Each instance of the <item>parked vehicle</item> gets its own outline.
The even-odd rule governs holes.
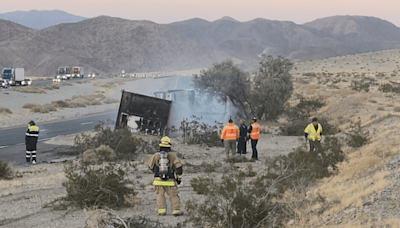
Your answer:
[[[25,79],[21,82],[21,85],[26,86],[31,85],[32,84],[32,80],[29,78]]]
[[[22,81],[24,81],[24,68],[3,68],[2,74],[1,75],[4,80],[8,81],[8,84],[13,86],[16,85],[22,85]]]
[[[84,67],[78,67],[76,66],[72,68],[72,77],[75,78],[83,78],[84,76]]]

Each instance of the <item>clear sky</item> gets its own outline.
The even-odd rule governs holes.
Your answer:
[[[80,16],[87,17],[93,17],[104,15],[129,19],[134,20],[149,20],[158,23],[168,23],[185,20],[193,18],[201,18],[212,22],[225,16],[229,16],[239,21],[248,21],[257,18],[263,18],[273,20],[280,20],[291,21],[300,24],[320,18],[337,15],[356,15],[377,17],[388,21],[400,27],[400,0],[9,0],[9,4],[1,4],[0,13],[18,11],[41,10],[52,10],[56,9]]]

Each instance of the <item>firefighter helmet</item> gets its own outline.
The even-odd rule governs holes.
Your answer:
[[[162,138],[161,137],[161,141],[159,145],[159,146],[164,147],[170,147],[171,145],[171,141],[169,137],[165,136]]]

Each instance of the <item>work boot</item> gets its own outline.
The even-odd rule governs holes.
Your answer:
[[[32,164],[35,165],[36,163],[35,159],[34,161],[33,159]]]
[[[176,217],[183,215],[183,212],[179,210],[174,210],[173,212],[173,216]]]
[[[161,216],[165,216],[166,214],[166,209],[158,209],[158,215]]]

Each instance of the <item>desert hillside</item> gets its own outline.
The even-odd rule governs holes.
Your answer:
[[[400,48],[400,29],[391,23],[378,18],[354,16],[339,16],[320,19],[303,25],[285,21],[275,21],[258,18],[250,21],[240,22],[227,17],[211,22],[196,18],[189,20],[167,24],[158,24],[148,21],[134,21],[104,16],[100,16],[75,23],[65,23],[39,30],[35,30],[20,26],[8,21],[0,20],[0,53],[6,53],[0,56],[0,66],[24,67],[28,75],[41,76],[54,76],[58,67],[63,66],[83,66],[89,71],[117,74],[123,70],[130,72],[184,70],[207,67],[216,62],[231,59],[247,70],[252,70],[256,67],[261,54],[272,55],[280,55],[296,61],[316,59],[389,49]]]

